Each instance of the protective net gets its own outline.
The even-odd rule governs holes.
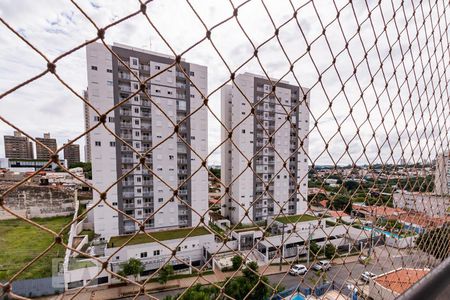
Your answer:
[[[237,299],[301,299],[308,297],[383,299],[402,294],[447,258],[450,251],[449,183],[450,173],[449,146],[450,109],[449,92],[449,1],[252,1],[188,2],[130,1],[127,7],[78,1],[63,4],[71,10],[69,30],[79,30],[85,41],[63,51],[56,37],[53,46],[38,47],[39,38],[25,32],[4,13],[0,19],[11,47],[28,48],[42,66],[27,73],[28,78],[1,88],[0,100],[20,101],[21,91],[28,88],[63,90],[86,109],[86,130],[55,151],[4,115],[0,115],[2,122],[49,152],[50,160],[21,179],[2,184],[0,206],[3,215],[15,220],[1,220],[0,286],[4,297],[25,298],[40,295],[36,286],[24,292],[26,285],[40,285],[38,277],[53,277],[50,286],[64,298]],[[79,185],[92,190],[93,198],[87,205],[77,197],[73,217],[40,219],[15,210],[16,201],[22,201],[21,188],[40,178],[45,170],[55,164]],[[92,164],[92,180],[63,163],[59,156],[72,145],[85,140]],[[70,68],[71,58],[86,54],[89,90],[84,94],[72,83],[85,77],[85,73],[60,76],[60,65]],[[151,37],[151,49],[165,55],[115,44],[138,31]],[[105,59],[110,66],[111,82],[105,77],[89,77]],[[108,96],[92,84],[96,79],[112,90],[114,96]],[[44,78],[53,77],[52,85],[39,86]],[[168,73],[174,80],[168,84],[159,83]],[[177,154],[161,164],[169,149]],[[100,14],[115,15],[106,24]],[[169,108],[166,97],[177,102]],[[175,175],[162,171],[171,166]],[[35,201],[47,203],[48,195]],[[42,123],[49,116],[43,112]]]

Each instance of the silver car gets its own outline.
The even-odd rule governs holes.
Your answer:
[[[330,266],[330,261],[326,260],[322,260],[320,261],[319,261],[312,266],[313,269],[317,271],[328,271],[330,269],[331,265]]]
[[[376,276],[377,275],[368,271],[366,271],[361,274],[360,279],[364,282],[369,282],[370,279]]]
[[[293,266],[292,266],[289,271],[289,274],[296,276],[300,275],[304,275],[308,270],[307,269],[304,265],[298,264]]]

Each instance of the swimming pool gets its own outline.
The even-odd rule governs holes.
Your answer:
[[[297,294],[295,295],[294,295],[290,298],[288,299],[293,300],[303,300],[305,299],[303,295],[301,294]]]
[[[399,236],[400,235],[391,232],[382,230],[377,228],[375,228],[373,229],[376,233],[380,234],[384,234],[385,236],[397,238],[398,240]],[[366,226],[362,227],[367,231],[371,231],[372,229],[371,227]]]

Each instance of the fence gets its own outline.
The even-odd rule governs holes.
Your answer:
[[[121,293],[158,299],[156,291],[173,286],[172,270],[187,267],[193,280],[177,281],[181,290],[170,292],[173,298],[189,299],[199,292],[209,299],[262,299],[276,296],[284,286],[295,281],[297,289],[323,295],[333,290],[348,297],[351,284],[366,298],[381,299],[380,289],[368,290],[367,280],[393,297],[403,293],[449,255],[449,144],[450,112],[449,29],[450,11],[448,1],[308,1],[226,1],[203,3],[188,1],[130,1],[126,7],[73,0],[59,3],[56,7],[36,7],[36,18],[44,16],[46,40],[35,32],[40,26],[23,27],[15,20],[13,10],[26,21],[33,7],[1,7],[0,18],[12,59],[4,63],[33,64],[19,81],[3,80],[0,101],[6,108],[0,119],[9,130],[14,129],[50,154],[47,164],[18,181],[9,181],[1,192],[0,209],[17,218],[19,223],[52,238],[44,247],[25,240],[25,246],[13,242],[26,233],[11,234],[16,227],[4,222],[5,234],[0,248],[2,291],[0,296],[17,297],[17,284],[62,249],[85,260],[66,269],[66,297],[73,298],[104,294],[95,285],[110,284],[107,297],[120,297]],[[87,209],[57,228],[47,221],[26,218],[11,209],[13,191],[36,178],[52,163],[94,192]],[[31,135],[38,130],[42,130],[69,106],[67,99],[74,100],[85,109],[85,130],[67,137],[70,141],[55,150]],[[76,174],[63,164],[58,156],[83,139],[92,165],[92,181]],[[78,249],[65,236],[72,225],[86,219],[93,222],[96,235],[90,247]],[[33,110],[37,101],[29,101],[32,116],[22,101],[31,89],[36,96],[36,87],[46,93],[66,93],[44,108]],[[228,253],[221,263],[234,271],[224,273],[209,271],[215,256]],[[151,35],[151,51],[110,42],[122,39],[139,45]],[[306,273],[294,278],[287,274],[294,264],[305,264]],[[88,69],[88,90],[83,93],[79,83]],[[219,196],[208,206],[208,190],[220,190]],[[68,131],[75,116],[58,119]],[[158,267],[146,268],[142,261],[152,257]],[[400,190],[404,196],[400,203],[393,195]],[[2,70],[4,79],[14,74]],[[23,122],[27,113],[34,122]],[[208,165],[220,164],[220,171]],[[443,202],[437,206],[428,199]],[[78,62],[86,59],[86,68]],[[404,245],[397,240],[411,241]],[[13,257],[16,264],[7,263]]]

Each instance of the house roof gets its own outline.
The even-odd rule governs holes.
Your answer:
[[[407,212],[403,210],[398,208],[394,208],[386,206],[368,206],[353,204],[353,210],[359,211],[362,212],[370,213],[377,217],[383,216],[384,217],[396,216],[400,215],[407,214]]]
[[[374,278],[374,281],[385,288],[390,290],[397,294],[401,294],[408,289],[414,284],[427,274],[431,270],[427,269],[420,269],[402,268],[378,276]]]
[[[349,216],[348,214],[343,211],[337,211],[329,210],[325,213],[328,215],[332,217],[338,218],[341,217],[345,217]]]

